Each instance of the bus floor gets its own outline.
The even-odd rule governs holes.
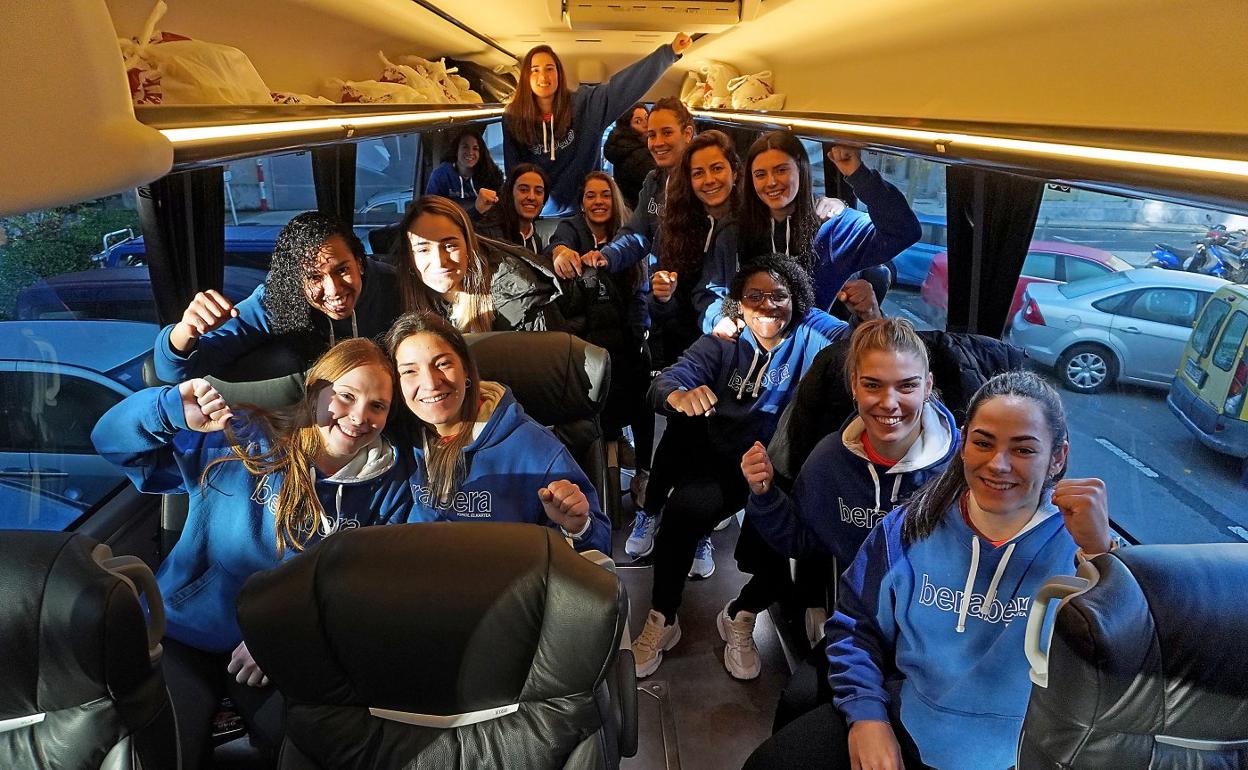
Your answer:
[[[639,742],[637,756],[622,761],[622,770],[691,770],[739,768],[758,745],[770,736],[777,697],[790,676],[791,659],[771,618],[777,607],[759,614],[754,635],[763,667],[759,678],[740,682],[729,675],[723,664],[724,643],[717,632],[716,618],[749,577],[738,570],[732,553],[740,530],[735,518],[730,526],[712,535],[716,568],[710,579],[687,582],[679,615],[683,638],[666,654],[656,673],[638,682]],[[631,527],[615,532],[613,547],[618,569],[630,597],[630,637],[635,637],[644,625],[649,606],[652,572],[648,557],[634,564],[623,548]],[[665,744],[661,713],[663,704],[646,689],[656,690],[665,698],[670,720],[668,738]],[[624,504],[631,523],[633,511],[631,497],[625,496]],[[621,486],[627,490],[628,477]]]

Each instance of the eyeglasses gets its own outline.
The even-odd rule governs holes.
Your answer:
[[[754,307],[761,306],[764,300],[769,300],[773,305],[780,306],[787,304],[791,300],[791,296],[789,292],[782,289],[770,292],[765,292],[757,290],[752,290],[744,293],[741,299],[742,303],[748,306]]]

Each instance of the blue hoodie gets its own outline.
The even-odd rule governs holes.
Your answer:
[[[497,383],[486,381],[481,383],[483,404],[473,429],[474,437],[464,450],[466,477],[451,499],[449,510],[433,507],[428,481],[423,446],[413,447],[414,463],[409,480],[413,504],[408,522],[453,521],[493,521],[532,523],[558,527],[547,518],[537,492],[558,479],[574,482],[588,498],[591,518],[587,530],[573,540],[576,550],[597,550],[609,555],[611,551],[611,524],[602,511],[593,485],[562,443],[549,431],[527,416],[508,388]]]
[[[815,238],[813,276],[817,307],[826,310],[833,304],[840,289],[848,278],[860,270],[885,263],[919,241],[922,235],[920,223],[901,192],[883,178],[878,172],[863,165],[847,179],[856,195],[867,207],[866,213],[848,207],[820,227]]]
[[[656,326],[674,326],[676,337],[685,336],[687,341],[674,354],[681,352],[701,334],[709,334],[723,315],[723,302],[727,297],[731,281],[738,271],[736,222],[730,217],[723,220],[713,220],[700,268],[695,276],[679,274],[675,291],[671,299],[662,303],[651,295],[649,305],[650,316]]]
[[[236,621],[235,604],[244,582],[254,573],[278,564],[274,510],[283,479],[279,476],[254,477],[237,461],[222,463],[210,470],[206,486],[199,483],[204,470],[213,459],[234,456],[224,432],[198,433],[187,428],[177,387],[147,388],[128,397],[107,412],[92,431],[92,440],[99,454],[122,469],[141,493],[189,494],[189,514],[181,537],[156,574],[166,610],[167,635],[192,647],[210,652],[231,652],[243,638]],[[324,516],[313,541],[344,528],[401,522],[412,503],[406,484],[407,470],[398,466],[397,453],[380,435],[339,472],[328,478],[316,470],[316,491],[323,511],[335,517]],[[238,417],[232,425],[243,434],[251,433]],[[291,557],[296,551],[288,545],[284,556]]]
[[[475,206],[479,192],[472,178],[462,178],[453,162],[442,162],[431,174],[424,191],[424,195],[436,195],[448,198],[464,209],[471,219],[476,220],[481,217]]]
[[[186,356],[176,353],[169,343],[174,324],[164,327],[158,335],[153,353],[155,372],[160,380],[171,383],[217,374],[240,357],[276,339],[264,304],[265,284],[259,284],[252,294],[235,306],[239,314],[218,328],[200,337]],[[334,322],[318,310],[311,310],[313,329],[282,336],[282,343],[300,348],[298,355],[306,359],[290,371],[267,373],[266,378],[303,371],[338,340],[354,337],[375,337],[387,331],[401,312],[394,268],[368,258],[363,275],[363,285],[351,318]]]
[[[541,167],[551,182],[543,213],[544,217],[562,217],[571,215],[579,206],[579,190],[585,174],[601,167],[601,152],[602,136],[610,124],[639,101],[677,59],[669,44],[663,44],[652,53],[615,74],[604,84],[582,86],[572,93],[572,117],[566,135],[555,138],[549,122],[545,122],[543,130],[549,133],[541,143],[525,146],[513,133],[505,117],[503,147],[507,177],[511,177],[513,168],[521,163],[533,163]],[[529,78],[529,73],[521,73],[521,77]]]
[[[664,414],[677,414],[667,403],[668,396],[676,390],[690,390],[705,384],[716,394],[718,401],[708,423],[711,444],[722,458],[738,459],[755,440],[769,441],[784,410],[796,389],[797,384],[810,368],[817,354],[832,342],[848,334],[848,325],[813,307],[772,350],[766,351],[757,345],[748,326],[735,340],[729,341],[705,334],[684,352],[676,363],[661,372],[652,383],[648,397],[656,410]]]
[[[659,223],[665,200],[667,175],[664,169],[657,168],[650,171],[645,178],[639,196],[638,204],[628,222],[621,226],[609,243],[598,249],[608,263],[609,272],[617,272],[626,269],[647,258],[659,241]]]
[[[773,485],[764,495],[751,494],[745,510],[765,540],[780,553],[793,558],[833,554],[841,565],[849,565],[872,528],[888,513],[927,481],[942,472],[958,448],[958,433],[953,416],[940,401],[933,399],[923,404],[919,437],[904,456],[892,467],[876,465],[868,459],[862,440],[865,429],[861,415],[852,415],[840,433],[826,436],[814,447],[794,482],[792,497]]]
[[[901,721],[927,764],[947,770],[1002,770],[1014,764],[1016,747],[1031,689],[1023,639],[1033,596],[1050,577],[1075,573],[1076,546],[1057,510],[1046,497],[1030,523],[1006,543],[996,548],[968,527],[955,501],[929,538],[904,546],[900,535],[906,508],[895,509],[874,528],[841,580],[837,611],[827,624],[829,675],[836,705],[851,723],[861,720]]]

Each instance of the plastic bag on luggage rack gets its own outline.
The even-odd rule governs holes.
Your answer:
[[[452,67],[448,69],[444,59],[430,61],[418,56],[409,55],[396,57],[395,62],[400,65],[404,65],[421,73],[433,83],[438,93],[438,103],[482,103],[482,97],[471,89],[468,80],[455,74],[458,68]]]
[[[783,108],[786,95],[774,93],[771,70],[734,78],[728,82],[728,88],[731,94],[733,108],[743,110],[778,110]]]
[[[162,0],[158,1],[146,21],[140,37],[118,40],[128,77],[133,103],[137,105],[153,104],[178,105],[203,104],[272,104],[271,92],[247,56],[239,48],[192,39],[172,33],[157,31],[156,26],[167,11],[167,4]]]
[[[372,80],[364,81],[345,81],[335,78],[326,82],[325,91],[336,103],[378,103],[413,104],[426,102],[424,97],[414,89],[404,84]]]

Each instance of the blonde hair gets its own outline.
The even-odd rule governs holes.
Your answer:
[[[397,284],[405,312],[432,312],[446,317],[440,296],[425,284],[417,270],[410,240],[407,236],[417,218],[425,214],[441,216],[450,220],[461,233],[467,251],[461,290],[457,292],[448,318],[460,330],[466,332],[483,332],[493,330],[494,306],[491,290],[492,270],[470,221],[462,208],[445,197],[428,195],[415,200],[400,224],[403,261],[397,268]]]
[[[912,354],[921,362],[925,373],[930,371],[930,366],[927,348],[910,323],[903,319],[888,317],[866,321],[857,327],[851,337],[849,349],[845,361],[845,376],[848,389],[853,392],[853,381],[863,356],[872,351],[892,351]]]
[[[382,367],[391,378],[392,392],[391,405],[397,402],[397,372],[391,359],[373,340],[354,338],[340,342],[317,359],[308,372],[303,399],[289,408],[271,412],[252,406],[245,406],[246,426],[241,433],[230,423],[224,431],[233,451],[231,455],[215,459],[206,466],[200,480],[201,486],[207,486],[210,469],[222,463],[238,460],[252,476],[262,477],[277,474],[282,476],[274,510],[277,552],[280,559],[288,546],[302,551],[315,532],[323,511],[315,490],[315,459],[324,448],[323,438],[317,424],[317,402],[322,391],[354,369],[371,365]],[[269,448],[258,452],[257,438]]]

